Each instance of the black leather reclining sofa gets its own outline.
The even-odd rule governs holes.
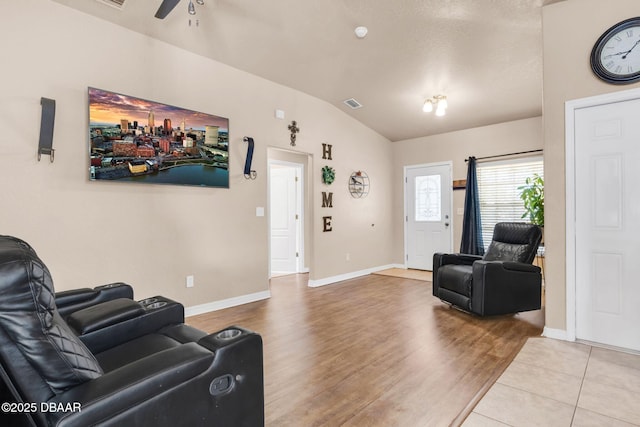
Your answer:
[[[134,426],[264,426],[264,398],[262,341],[259,335],[236,325],[210,335],[184,324],[184,309],[181,304],[160,296],[140,301],[133,300],[133,288],[123,283],[55,293],[49,270],[25,241],[9,236],[0,236],[0,399],[2,406],[0,425],[63,426],[117,425],[121,427]]]

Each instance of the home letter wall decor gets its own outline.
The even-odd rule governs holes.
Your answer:
[[[324,143],[322,143],[323,151],[323,159],[332,160],[331,152],[332,148],[332,145]]]
[[[332,197],[333,193],[331,192],[322,192],[322,206],[323,208],[326,207],[332,208]]]
[[[331,225],[332,217],[330,216],[326,216],[324,217],[323,218],[323,232],[331,232],[332,230],[332,223]]]
[[[322,182],[326,185],[331,185],[335,179],[335,170],[326,164],[322,169]],[[328,192],[322,191],[322,208],[333,208],[333,204],[332,200],[333,196],[333,192]],[[324,143],[322,143],[322,158],[328,160],[332,160],[332,145]],[[332,232],[332,216],[323,216],[323,232]]]

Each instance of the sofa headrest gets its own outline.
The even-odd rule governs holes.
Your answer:
[[[7,236],[0,236],[0,326],[13,343],[53,390],[61,390],[71,387],[102,375],[102,370],[95,358],[61,318],[56,309],[54,289],[50,273],[31,246],[18,238]]]
[[[495,225],[492,241],[489,246],[483,258],[485,261],[509,261],[525,263],[532,263],[537,252],[542,236],[542,232],[539,226],[527,223],[509,222],[502,222]]]

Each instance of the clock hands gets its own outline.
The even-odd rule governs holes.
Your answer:
[[[640,43],[640,38],[629,50],[622,52],[618,52],[614,54],[607,55],[603,58],[607,59],[611,57],[616,56],[623,55],[622,58],[622,59],[626,59],[629,53],[630,54]]]
[[[634,49],[638,46],[639,43],[640,45],[640,38],[632,47],[632,48],[628,50],[630,51],[626,51],[628,52],[622,57],[622,59],[626,59],[627,55]]]

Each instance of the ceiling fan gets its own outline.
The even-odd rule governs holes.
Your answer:
[[[176,7],[180,0],[163,0],[155,15],[155,17],[159,19],[163,19]],[[189,2],[189,10],[188,8],[190,14],[195,14],[195,9],[191,0]],[[205,0],[195,0],[199,5],[203,5]]]

